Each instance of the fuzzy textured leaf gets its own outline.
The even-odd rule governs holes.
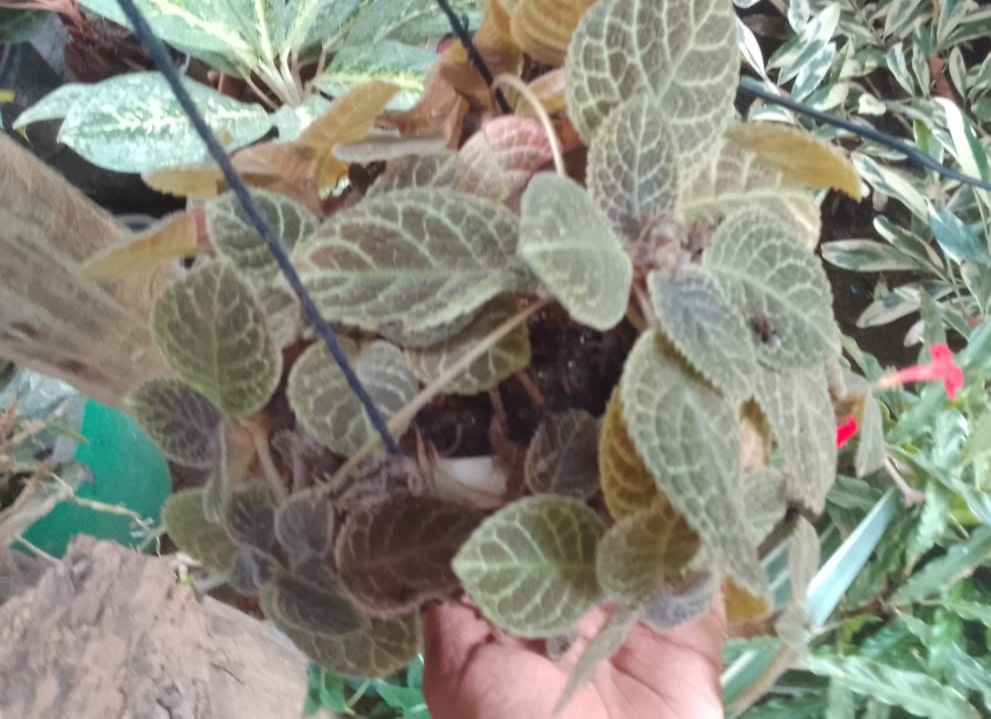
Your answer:
[[[682,266],[673,276],[655,272],[648,275],[647,286],[656,316],[665,334],[681,355],[727,398],[738,401],[750,396],[757,364],[753,340],[741,315],[727,307],[716,285],[705,271],[694,265]]]
[[[665,353],[657,330],[642,334],[627,359],[620,384],[623,418],[637,452],[653,475],[659,490],[700,536],[704,548],[711,551],[718,565],[746,587],[759,592],[766,583],[766,575],[758,560],[755,547],[740,539],[746,535],[747,519],[740,489],[742,485],[738,426],[736,412],[722,397],[689,374],[678,360]]]
[[[161,73],[155,72],[139,72],[119,75],[90,86],[88,92],[71,105],[60,130],[59,139],[93,164],[117,172],[142,172],[205,161],[209,154]],[[210,128],[224,138],[227,150],[232,150],[254,142],[270,130],[272,121],[261,105],[243,103],[196,82],[186,80],[185,85]]]
[[[408,156],[388,162],[385,169],[367,191],[365,197],[370,198],[391,191],[414,188],[437,187],[449,187],[453,185],[458,154],[451,150],[439,153]]]
[[[636,94],[650,93],[665,107],[678,109],[667,114],[680,153],[683,157],[697,159],[722,132],[732,116],[732,104],[737,82],[739,66],[734,11],[731,3],[718,0],[674,0],[660,4],[650,0],[598,0],[585,15],[574,34],[565,62],[568,113],[580,136],[588,143],[611,109]]]
[[[642,618],[649,625],[662,631],[673,629],[699,616],[707,610],[712,604],[718,584],[713,575],[704,572],[687,578],[676,586],[665,590],[658,596],[650,600],[642,609]]]
[[[337,214],[296,250],[293,256],[305,285],[326,318],[382,333],[406,347],[431,345],[455,334],[469,322],[473,312],[499,293],[529,287],[530,280],[514,258],[520,221],[503,206],[468,194],[432,188],[416,188],[385,193]]]
[[[729,141],[757,155],[760,159],[777,168],[786,180],[814,188],[830,188],[843,192],[855,201],[860,201],[860,182],[854,166],[841,152],[839,148],[816,137],[807,131],[780,123],[746,123],[733,126],[726,131],[726,136]]]
[[[664,119],[664,106],[649,95],[640,94],[622,103],[608,115],[595,135],[589,148],[586,178],[589,193],[609,220],[614,232],[624,243],[638,264],[651,260],[657,245],[672,225],[677,194],[677,148],[670,129]]]
[[[505,115],[488,122],[466,142],[459,152],[455,172],[454,189],[484,197],[497,202],[502,202],[521,189],[535,172],[552,159],[550,144],[542,125],[537,121],[512,115]]]
[[[272,280],[279,272],[278,266],[261,234],[257,231],[233,192],[229,192],[204,205],[208,238],[218,253],[228,258],[246,277],[263,281]],[[300,204],[280,194],[256,189],[250,193],[259,212],[287,252],[312,233],[318,227],[318,218]]]
[[[699,536],[667,501],[656,501],[651,507],[625,517],[610,528],[599,544],[596,569],[599,582],[607,596],[627,606],[639,606],[677,583],[689,562],[694,558],[700,547]]]
[[[527,450],[525,462],[525,483],[534,494],[554,494],[587,500],[599,490],[598,459],[598,428],[595,418],[585,410],[573,409],[562,413],[549,415],[541,422]]]
[[[411,373],[423,383],[429,384],[470,351],[496,328],[517,312],[519,304],[511,297],[497,297],[485,306],[467,327],[451,338],[425,348],[407,350],[406,357]],[[468,395],[477,394],[489,390],[529,365],[531,360],[531,346],[528,328],[525,324],[520,324],[487,350],[453,381],[444,388],[446,393]]]
[[[743,491],[746,514],[750,522],[750,535],[756,545],[762,542],[777,523],[784,517],[787,507],[785,492],[786,482],[786,475],[771,467],[758,467],[743,470]]]
[[[371,623],[342,593],[334,588],[293,575],[283,575],[262,591],[262,604],[267,616],[283,626],[315,635],[338,637],[367,630]]]
[[[761,210],[740,210],[724,221],[717,230],[708,249],[703,256],[703,265],[716,282],[729,304],[739,309],[750,323],[756,341],[758,360],[774,367],[798,367],[832,359],[839,353],[839,332],[832,315],[832,298],[829,283],[818,260],[800,247],[791,228]]]
[[[756,379],[756,400],[766,416],[782,458],[785,472],[785,495],[789,501],[800,501],[817,514],[823,510],[826,495],[835,478],[837,454],[835,442],[836,435],[834,413],[823,368],[796,369],[777,372],[761,368]]]
[[[267,320],[252,291],[229,262],[215,261],[192,272],[161,294],[153,309],[152,328],[156,342],[177,374],[191,386],[205,396],[226,414],[241,417],[255,413],[265,405],[275,390],[281,375],[282,359],[269,334]]]
[[[262,480],[252,480],[232,493],[224,509],[223,516],[223,524],[230,535],[238,544],[254,546],[266,552],[272,551],[276,543],[274,528],[276,502],[267,483]]]
[[[855,469],[857,477],[863,477],[882,468],[886,457],[886,446],[884,436],[883,418],[878,400],[874,397],[872,391],[868,390],[864,398],[863,411],[863,417],[858,434],[858,443],[855,455]]]
[[[329,552],[334,534],[335,517],[328,494],[323,487],[317,487],[305,491],[293,493],[288,500],[276,510],[274,521],[274,531],[276,539],[293,557],[304,557],[310,555],[325,557]]]
[[[251,545],[239,545],[232,561],[228,583],[235,591],[245,596],[256,597],[264,586],[275,580],[282,573],[282,568],[277,559],[273,556]]]
[[[651,505],[659,496],[656,483],[638,454],[623,419],[621,398],[618,387],[613,393],[608,404],[599,441],[599,474],[605,502],[612,516],[618,520]]]
[[[400,494],[349,515],[335,546],[335,558],[340,580],[350,596],[373,616],[395,616],[415,609],[428,599],[440,598],[460,587],[451,565],[454,556],[485,516],[481,511],[433,497],[411,497]]]
[[[168,459],[185,466],[207,468],[217,461],[218,427],[222,419],[220,412],[208,399],[181,381],[169,379],[156,379],[143,384],[134,390],[128,399],[129,408],[139,423]]]
[[[683,224],[703,223],[713,225],[739,209],[757,207],[771,213],[795,230],[795,239],[801,246],[811,250],[818,244],[821,229],[820,210],[806,189],[787,181],[780,171],[760,161],[757,156],[725,140],[719,140],[711,154],[691,178],[681,184],[676,208],[677,218]]]
[[[294,365],[289,377],[287,395],[298,420],[314,438],[335,452],[347,456],[358,450],[375,432],[370,420],[360,401],[350,388],[344,375],[323,344],[318,342],[307,349]],[[379,411],[387,418],[406,405],[417,393],[417,386],[407,367],[401,349],[380,339],[360,349],[353,341],[342,337],[340,345]]]
[[[519,253],[558,299],[574,320],[601,331],[607,330],[619,323],[627,309],[633,273],[633,264],[609,226],[608,221],[583,188],[571,179],[548,173],[540,173],[531,180],[522,197]]]
[[[204,514],[203,489],[198,488],[181,491],[169,497],[162,509],[162,519],[167,532],[179,549],[200,563],[211,572],[223,572],[230,568],[232,560],[237,548],[221,525],[208,521]]]
[[[511,16],[510,27],[513,41],[528,55],[545,65],[557,67],[563,64],[573,34],[580,20],[595,0],[519,0]]]
[[[568,631],[601,597],[595,574],[596,546],[606,527],[593,510],[574,499],[550,496],[523,499],[509,505],[484,521],[454,558],[453,568],[474,602],[491,622],[521,637],[546,637]]]

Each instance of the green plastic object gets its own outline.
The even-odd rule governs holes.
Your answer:
[[[157,448],[131,417],[120,411],[89,400],[85,407],[80,433],[88,442],[79,444],[74,459],[88,466],[95,481],[83,483],[76,492],[78,497],[126,507],[158,524],[161,507],[171,492],[171,481],[168,465]],[[131,536],[131,519],[127,516],[110,514],[68,503],[60,503],[53,511],[30,527],[24,536],[28,541],[53,556],[61,557],[72,538],[79,533],[114,541],[135,548],[141,541]]]

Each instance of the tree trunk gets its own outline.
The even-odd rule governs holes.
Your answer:
[[[190,588],[177,585],[173,570],[165,559],[143,556],[115,544],[82,537],[72,544],[63,561],[52,566],[32,587],[7,592],[14,595],[0,606],[0,717],[14,719],[49,719],[56,716],[83,719],[295,719],[302,716],[307,680],[307,659],[285,638],[269,626],[212,599],[197,600]],[[17,563],[0,561],[0,571]]]

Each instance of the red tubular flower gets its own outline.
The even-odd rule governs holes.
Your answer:
[[[859,426],[856,419],[853,414],[849,414],[842,424],[837,427],[836,446],[839,448],[843,447],[859,430]]]
[[[947,345],[941,343],[931,346],[931,363],[912,366],[884,376],[879,384],[883,389],[911,382],[928,381],[942,381],[948,396],[951,400],[955,399],[956,393],[964,386],[964,378],[962,370],[956,365],[951,351]]]

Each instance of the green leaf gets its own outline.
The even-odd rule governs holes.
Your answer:
[[[272,341],[279,350],[284,349],[293,344],[301,337],[304,327],[304,322],[301,303],[280,275],[274,278],[272,284],[262,286],[257,289],[258,300],[266,317]]]
[[[741,310],[750,322],[756,338],[758,359],[774,367],[797,367],[831,359],[839,353],[839,333],[832,315],[832,299],[828,281],[818,261],[798,246],[789,227],[761,210],[740,210],[720,224],[703,259],[703,265],[716,281],[728,302]]]
[[[986,266],[991,262],[991,257],[980,225],[969,225],[964,223],[951,212],[945,209],[938,209],[929,207],[929,224],[938,243],[948,258],[957,262],[970,261]]]
[[[870,240],[852,239],[848,240],[838,240],[822,243],[822,258],[839,268],[860,272],[879,272],[905,270],[916,271],[927,269],[914,258],[903,253],[896,248],[886,244]]]
[[[345,45],[354,45],[380,41],[389,38],[406,42],[419,42],[430,35],[443,35],[450,32],[449,22],[434,0],[368,0],[362,4],[357,17],[353,21],[344,40]],[[449,4],[458,18],[465,18],[469,28],[479,28],[481,17],[482,0],[453,0]]]
[[[350,596],[372,616],[393,616],[414,610],[430,598],[441,598],[460,587],[451,564],[456,553],[485,516],[481,511],[434,497],[411,497],[400,494],[349,514],[336,543],[335,560],[340,580]]]
[[[732,400],[739,401],[751,395],[757,366],[753,340],[741,315],[728,308],[715,284],[705,271],[695,265],[684,265],[673,275],[666,275],[656,271],[648,275],[647,286],[655,313],[664,332],[681,355],[715,387]]]
[[[849,688],[840,683],[835,680],[830,680],[827,696],[828,705],[824,715],[824,719],[856,719],[855,704],[853,693]]]
[[[234,541],[241,545],[254,546],[266,552],[270,552],[275,548],[274,517],[276,502],[266,481],[262,480],[252,480],[232,493],[224,509],[223,516],[223,524]]]
[[[609,529],[599,544],[597,555],[596,570],[600,585],[607,596],[631,607],[641,606],[664,590],[672,588],[681,578],[686,567],[699,551],[699,537],[686,521],[667,502],[655,502],[653,506],[623,518]]]
[[[399,455],[386,455],[381,457],[375,457],[361,462],[340,480],[336,480],[331,490],[331,506],[338,512],[345,514],[364,510],[396,494],[419,496],[433,493],[432,480],[424,475],[415,459]]]
[[[141,426],[158,446],[167,458],[184,466],[208,468],[217,462],[217,432],[222,417],[216,407],[206,398],[181,381],[167,379],[157,379],[146,382],[133,391],[128,399],[128,406]]]
[[[637,452],[654,477],[660,491],[699,534],[706,549],[711,551],[717,564],[742,585],[760,592],[766,583],[766,574],[757,559],[756,548],[741,540],[746,534],[747,519],[741,494],[740,445],[736,412],[723,398],[690,375],[677,360],[664,353],[656,330],[642,334],[627,359],[620,384],[623,418]]]
[[[792,603],[799,606],[804,600],[807,589],[820,568],[820,545],[818,536],[815,529],[811,523],[803,517],[799,515],[789,542],[789,568],[788,573],[792,591]]]
[[[332,96],[339,96],[358,86],[374,80],[389,82],[398,86],[399,90],[390,102],[386,109],[399,111],[411,108],[418,102],[423,93],[426,76],[438,57],[436,52],[391,40],[384,40],[374,43],[343,46],[325,70],[313,79],[313,84],[322,91]]]
[[[505,206],[463,193],[433,188],[414,188],[378,195],[335,215],[292,254],[305,285],[327,320],[352,324],[391,337],[406,347],[430,345],[452,336],[467,325],[476,310],[499,293],[527,289],[532,282],[514,258],[520,221]]]
[[[233,558],[227,583],[236,591],[245,596],[257,597],[261,590],[276,579],[283,571],[281,564],[274,556],[254,546],[246,545],[239,545]]]
[[[608,330],[619,323],[627,309],[633,274],[633,264],[609,226],[608,221],[583,188],[571,179],[548,173],[540,173],[531,180],[522,197],[519,253],[558,299],[574,320],[600,331]]]
[[[296,141],[305,129],[316,119],[325,113],[331,107],[331,101],[318,94],[314,94],[305,99],[302,104],[294,107],[286,105],[282,106],[272,114],[272,121],[278,132],[279,140],[286,143]]]
[[[120,75],[88,87],[89,91],[70,106],[60,131],[59,139],[93,164],[113,171],[138,173],[181,165],[202,163],[208,156],[207,150],[161,74],[155,71]],[[201,84],[186,80],[185,85],[210,128],[224,138],[226,149],[231,151],[249,144],[265,135],[273,122],[261,105],[242,103]]]
[[[329,671],[346,676],[364,679],[387,676],[401,669],[414,659],[422,643],[422,627],[418,613],[391,619],[368,619],[368,628],[346,634],[319,634],[299,629],[286,623],[273,603],[276,597],[275,592],[267,591],[261,594],[260,599],[263,611],[309,658]]]
[[[278,276],[279,268],[265,241],[247,215],[233,192],[228,192],[204,205],[206,224],[209,241],[218,253],[230,259],[240,272],[250,279],[268,282]],[[280,194],[264,190],[255,189],[250,193],[258,210],[284,249],[290,251],[300,242],[314,232],[318,225],[318,218],[302,205]]]
[[[663,631],[673,629],[701,615],[711,606],[719,586],[714,576],[706,572],[702,572],[689,577],[675,586],[667,588],[647,603],[643,608],[642,619],[654,628]]]
[[[981,661],[966,653],[958,644],[954,643],[943,654],[947,665],[946,670],[946,676],[950,683],[960,692],[965,694],[969,691],[980,692],[985,710],[991,710],[991,672],[987,665],[987,660]]]
[[[456,335],[437,344],[421,349],[406,350],[407,363],[412,374],[423,383],[429,384],[485,339],[491,332],[517,312],[520,304],[512,297],[497,297],[485,306],[468,326]],[[531,360],[531,346],[528,327],[521,323],[496,343],[490,347],[454,380],[445,387],[445,393],[471,395],[487,391],[527,367]]]
[[[952,545],[943,556],[930,560],[893,594],[890,601],[895,604],[903,604],[921,601],[945,591],[958,579],[972,572],[974,568],[986,562],[991,553],[991,527],[979,526],[972,533],[969,539]]]
[[[820,368],[808,369],[795,369],[777,372],[763,369],[757,375],[755,398],[768,420],[776,443],[782,456],[786,476],[785,495],[791,501],[800,501],[815,513],[822,512],[826,496],[835,478],[837,456],[835,420],[824,371]]]
[[[203,511],[203,489],[198,488],[181,491],[169,497],[162,509],[162,519],[167,533],[181,550],[200,563],[211,572],[223,572],[230,568],[237,547],[228,536],[223,527],[207,520]]]
[[[282,357],[275,347],[269,334],[267,320],[252,291],[228,261],[214,261],[190,273],[160,295],[153,309],[152,327],[156,342],[179,377],[209,399],[226,414],[238,417],[248,416],[260,410],[266,404],[278,385],[282,367]]]
[[[785,474],[773,468],[767,467],[759,467],[743,470],[743,491],[746,514],[750,523],[750,535],[756,544],[762,542],[773,528],[783,517],[787,508],[785,489],[787,480]]]
[[[523,188],[537,170],[552,160],[553,155],[547,133],[539,121],[512,115],[505,115],[486,122],[461,148],[457,157],[454,186],[457,190],[485,197],[501,203]]]
[[[283,575],[262,590],[260,600],[266,615],[281,627],[290,627],[302,632],[333,637],[365,631],[371,623],[337,587],[331,587],[294,575]]]
[[[88,84],[76,83],[65,83],[46,95],[20,114],[11,126],[15,130],[19,130],[32,123],[45,120],[62,119],[68,115],[69,111],[75,104],[92,91],[92,86]]]
[[[925,674],[897,669],[872,660],[857,656],[838,657],[825,655],[810,655],[805,658],[802,666],[817,675],[827,677],[860,694],[864,694],[891,706],[901,707],[914,714],[931,717],[978,717],[977,712],[960,694]]]
[[[650,95],[634,95],[610,112],[595,135],[589,148],[586,178],[589,193],[608,219],[613,230],[624,243],[638,263],[650,261],[665,231],[670,232],[673,220],[677,189],[677,144],[665,120],[664,106]]]
[[[647,0],[599,0],[586,12],[574,34],[565,61],[567,109],[570,118],[582,139],[589,143],[609,112],[627,98],[648,92],[664,107],[678,107],[677,111],[666,114],[679,152],[683,157],[697,160],[708,150],[730,120],[739,67],[733,5],[719,0],[675,0],[661,4]]]
[[[307,349],[294,365],[290,374],[287,393],[290,404],[299,421],[313,437],[336,453],[347,456],[357,451],[376,432],[360,400],[351,389],[344,375],[323,344],[318,342]],[[387,418],[403,408],[417,393],[417,384],[408,371],[401,349],[388,342],[377,340],[360,349],[353,341],[342,337],[340,345],[379,411]]]
[[[554,494],[581,499],[588,499],[599,491],[598,454],[598,427],[595,418],[585,410],[573,409],[563,413],[547,415],[540,424],[527,450],[524,470],[526,486],[535,494]]]
[[[807,189],[800,185],[789,182],[781,171],[762,161],[754,154],[725,139],[720,139],[704,165],[699,167],[695,175],[682,183],[676,208],[678,222],[687,225],[702,223],[713,225],[738,210],[746,208],[758,208],[772,214],[794,230],[795,238],[802,247],[812,250],[818,244],[821,228],[820,211]]]
[[[520,637],[546,637],[568,631],[601,597],[595,573],[596,545],[606,530],[603,522],[592,510],[576,500],[562,497],[549,496],[523,499],[508,505],[484,521],[454,558],[453,567],[472,599],[487,619]]]
[[[862,422],[858,434],[858,443],[855,455],[855,469],[857,477],[863,477],[882,468],[886,458],[886,447],[884,435],[883,419],[879,402],[873,395],[873,391],[869,390],[864,398]]]
[[[0,9],[0,42],[9,45],[30,42],[40,30],[50,20],[50,14],[39,10],[7,9]]]
[[[328,555],[334,533],[335,517],[328,494],[324,488],[319,486],[311,489],[293,493],[285,503],[276,510],[274,521],[274,531],[276,539],[292,557],[305,557],[309,555],[323,557]]]
[[[918,523],[906,548],[909,559],[910,566],[915,564],[919,558],[935,546],[938,541],[943,537],[948,528],[952,503],[954,498],[952,493],[937,482],[931,481],[925,485],[925,501],[918,519]]]
[[[555,715],[566,707],[577,690],[590,680],[600,665],[614,655],[623,645],[637,621],[637,611],[617,607],[605,625],[587,645],[570,673],[566,684],[556,705]]]
[[[366,199],[397,190],[433,187],[449,187],[453,185],[458,158],[458,153],[451,151],[424,155],[413,155],[390,161],[382,173],[369,188],[365,195]]]

